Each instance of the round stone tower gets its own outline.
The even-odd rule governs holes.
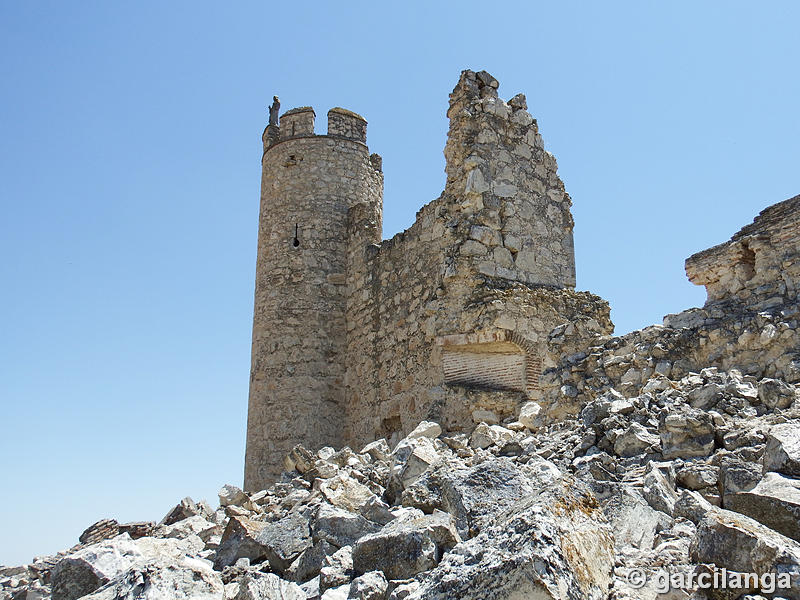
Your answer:
[[[328,135],[314,135],[314,110],[308,106],[284,112],[278,127],[273,118],[264,135],[251,371],[244,484],[249,492],[267,487],[281,471],[284,456],[298,443],[314,450],[325,445],[340,445],[344,424],[344,390],[348,257],[353,245],[370,241],[349,234],[348,213],[352,207],[372,207],[373,214],[381,215],[383,178],[378,157],[371,158],[366,144],[366,121],[359,115],[337,107],[328,112]]]

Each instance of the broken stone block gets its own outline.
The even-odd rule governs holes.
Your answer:
[[[711,486],[716,486],[719,480],[720,468],[714,466],[701,463],[687,463],[677,471],[677,481],[680,486],[693,490],[699,490]]]
[[[269,562],[273,570],[282,574],[300,554],[312,545],[312,541],[308,522],[305,516],[296,511],[292,511],[285,517],[277,521],[264,524],[254,540],[261,545],[264,551],[264,555]]]
[[[53,600],[75,600],[91,593],[125,573],[132,568],[136,561],[142,559],[142,553],[134,542],[126,534],[112,539],[102,541],[79,550],[61,559],[53,568],[51,574],[52,596]]]
[[[489,425],[485,423],[479,423],[474,430],[470,439],[470,447],[484,449],[502,442],[507,441],[513,438],[514,432],[499,425]]]
[[[266,523],[253,521],[243,517],[231,517],[224,531],[215,555],[214,568],[220,570],[235,563],[239,558],[248,558],[252,564],[262,561],[266,556],[266,551],[264,547],[256,538],[264,527]]]
[[[616,437],[614,444],[614,452],[619,456],[625,458],[656,451],[660,448],[661,440],[659,436],[650,432],[643,426],[636,422],[632,422],[628,428]]]
[[[772,426],[767,433],[767,441],[763,459],[763,468],[764,472],[774,471],[791,477],[800,478],[800,423],[794,423],[790,422]]]
[[[436,510],[433,514],[397,519],[383,527],[380,531],[363,537],[357,541],[353,548],[353,566],[356,573],[365,573],[377,570],[382,571],[388,579],[402,579],[430,569],[437,563],[441,553],[453,547],[460,539],[451,515]]]
[[[659,429],[662,445],[662,452],[665,459],[703,457],[710,455],[714,449],[714,427],[712,419],[707,413],[697,409],[685,408],[683,410],[662,414],[659,425]]]
[[[248,496],[239,487],[227,484],[222,487],[218,493],[220,505],[222,507],[235,506],[244,508],[248,510],[255,510]]]
[[[361,515],[323,503],[319,508],[312,524],[312,534],[315,541],[325,540],[341,548],[352,544],[364,535],[378,531],[381,526],[368,520]]]
[[[335,476],[324,480],[320,485],[320,490],[322,494],[328,502],[335,506],[351,512],[357,512],[374,494],[371,489],[366,486],[344,472],[340,472]]]
[[[797,391],[794,386],[788,384],[780,380],[766,378],[758,382],[758,396],[761,401],[767,408],[774,409],[784,409],[789,407],[797,398]]]
[[[302,552],[283,573],[285,579],[301,583],[306,582],[318,575],[326,557],[336,552],[338,548],[324,540],[316,542],[316,543]]]
[[[320,570],[320,591],[323,592],[328,589],[343,586],[349,583],[353,575],[352,546],[344,546],[331,555],[326,557]]]
[[[712,563],[721,568],[742,573],[768,573],[787,574],[790,580],[790,589],[782,589],[780,594],[793,599],[800,599],[800,544],[778,533],[749,517],[723,509],[715,508],[708,512],[698,525],[696,540],[692,549],[692,560],[701,563]]]
[[[673,517],[675,503],[678,499],[678,495],[672,487],[667,479],[659,469],[655,468],[645,475],[642,495],[651,507],[668,515]]]
[[[518,421],[530,430],[532,431],[536,430],[538,417],[541,412],[541,406],[536,402],[527,402],[521,406]]]
[[[777,473],[767,473],[761,481],[751,490],[730,495],[725,497],[725,505],[726,509],[744,514],[780,533],[795,540],[800,542],[800,480],[791,479]]]
[[[360,576],[353,580],[351,584],[348,598],[352,600],[385,600],[388,589],[388,583],[385,577],[381,571],[372,571]]]
[[[269,573],[248,572],[243,578],[239,586],[239,590],[233,600],[306,600],[306,594],[297,584],[282,580],[277,575]]]

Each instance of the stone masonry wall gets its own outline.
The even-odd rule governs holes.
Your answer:
[[[612,328],[606,303],[592,294],[571,291],[575,280],[570,201],[556,172],[556,160],[544,150],[536,122],[526,110],[524,95],[518,95],[507,103],[497,97],[497,81],[486,73],[463,72],[450,100],[450,129],[445,150],[448,178],[444,194],[418,211],[416,222],[407,230],[379,244],[351,245],[348,273],[348,366],[346,378],[346,443],[356,446],[379,437],[401,436],[423,418],[434,418],[453,431],[470,426],[473,410],[493,410],[500,418],[512,415],[523,400],[536,395],[542,362],[553,362],[546,349],[547,335],[553,327],[582,315],[592,321],[595,332],[608,333]],[[498,351],[516,355],[533,354],[528,393],[445,384],[442,339],[448,336],[513,331],[526,347],[510,342]],[[361,206],[351,210],[351,236],[356,239],[376,230]],[[488,346],[479,344],[464,349],[480,352]]]
[[[282,458],[300,440],[313,447],[340,442],[343,423],[346,330],[345,317],[347,257],[347,210],[349,205],[361,202],[381,207],[382,174],[374,168],[364,143],[339,136],[313,136],[313,110],[289,111],[281,122],[282,141],[264,149],[255,298],[251,376],[245,468],[245,486],[249,489],[261,488],[280,471]],[[285,122],[292,122],[303,137],[286,138]],[[302,118],[303,128],[294,122]]]
[[[767,208],[749,225],[733,236],[732,240],[692,256],[686,262],[687,273],[692,282],[708,286],[709,298],[704,307],[665,316],[663,325],[656,325],[618,337],[599,337],[591,344],[580,345],[570,341],[564,331],[554,331],[549,344],[564,358],[543,376],[543,418],[556,421],[575,414],[588,402],[613,388],[629,397],[638,395],[653,376],[662,376],[674,381],[708,367],[716,367],[727,372],[734,370],[756,379],[771,378],[793,383],[800,382],[800,306],[797,301],[798,263],[800,251],[800,200],[799,196]]]

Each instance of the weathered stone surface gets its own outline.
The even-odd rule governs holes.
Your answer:
[[[642,495],[651,507],[672,517],[674,513],[674,507],[678,497],[677,493],[662,472],[658,469],[653,469],[644,477],[644,485],[642,491]]]
[[[320,486],[320,490],[323,495],[332,505],[353,512],[358,512],[361,506],[362,506],[375,495],[369,488],[343,472],[339,472],[336,476],[326,479]]]
[[[388,579],[402,579],[432,568],[438,561],[442,553],[456,544],[460,539],[451,516],[441,512],[435,512],[430,515],[422,515],[400,518],[383,527],[380,531],[363,537],[356,542],[353,548],[353,566],[356,573],[365,573],[377,570],[382,571]]]
[[[380,525],[369,521],[360,515],[322,503],[319,508],[312,525],[312,531],[313,539],[317,541],[324,540],[338,547],[350,546],[363,535],[376,532],[380,529]]]
[[[166,557],[156,557],[143,564],[136,564],[119,577],[90,595],[83,597],[87,600],[160,600],[168,598],[178,600],[222,600],[224,593],[224,586],[219,576],[206,561],[185,557],[172,558]]]
[[[248,573],[244,577],[239,586],[239,590],[233,600],[306,600],[307,596],[299,586],[293,583],[282,580],[276,575],[269,573]]]
[[[364,574],[355,579],[351,584],[348,598],[355,600],[385,600],[388,589],[388,582],[381,571],[373,571]]]
[[[619,493],[612,495],[602,503],[602,509],[610,523],[613,531],[616,544],[651,550],[656,534],[660,531],[667,528],[670,522],[668,517],[662,512],[654,509],[637,493],[633,490],[623,488]]]
[[[53,600],[74,600],[85,596],[127,572],[139,560],[143,558],[142,554],[137,545],[126,534],[113,539],[100,542],[78,551],[60,560],[54,567],[51,575],[52,589]]]
[[[767,434],[767,442],[764,454],[764,472],[774,471],[792,477],[800,477],[800,423],[785,423],[771,427]]]
[[[305,549],[291,564],[283,573],[284,578],[299,583],[303,583],[308,581],[318,575],[326,557],[335,553],[339,548],[324,540],[317,542],[312,546]]]
[[[281,573],[287,569],[294,560],[304,551],[312,545],[311,535],[307,518],[298,512],[294,511],[278,521],[265,524],[257,534],[254,540],[263,547],[264,555],[274,571]]]
[[[352,546],[344,546],[323,560],[323,564],[320,570],[320,582],[319,586],[321,591],[342,586],[349,583],[353,575]]]
[[[214,568],[218,570],[234,564],[241,558],[247,558],[253,563],[263,560],[266,556],[266,551],[263,544],[256,538],[264,527],[264,523],[250,520],[243,517],[231,517],[228,522],[224,531],[214,559]]]
[[[795,540],[800,542],[800,480],[791,479],[776,473],[767,473],[761,481],[751,490],[730,495],[725,497],[725,508],[744,514],[780,533]]]
[[[485,423],[479,423],[473,432],[470,441],[470,445],[475,448],[479,448],[483,449],[501,442],[509,440],[513,437],[513,431],[498,425],[489,425]]]
[[[664,414],[659,424],[659,431],[662,443],[662,452],[665,458],[683,458],[702,457],[710,455],[714,449],[714,427],[711,417],[706,413],[699,410],[687,408],[680,412]]]
[[[698,526],[696,543],[692,551],[692,558],[701,563],[712,563],[721,568],[744,573],[774,573],[788,575],[791,581],[791,589],[780,590],[781,595],[794,600],[800,599],[800,545],[750,518],[733,512],[715,508],[707,513]]]
[[[406,597],[416,600],[431,600],[445,598],[458,598],[464,600],[485,600],[493,598],[549,598],[563,600],[570,598],[606,599],[612,578],[613,556],[613,536],[592,496],[576,487],[558,485],[520,502],[475,537],[458,545],[446,555],[441,564],[420,578],[420,588]]]
[[[638,423],[633,422],[629,427],[616,437],[614,444],[614,452],[621,457],[630,457],[656,451],[660,448],[661,441],[659,436],[650,432],[644,427]]]

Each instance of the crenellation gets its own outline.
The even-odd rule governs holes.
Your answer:
[[[305,136],[313,136],[315,124],[315,113],[312,107],[298,107],[285,112],[280,118],[280,139],[283,140],[296,137]]]
[[[360,115],[351,111],[337,107],[331,109],[328,113],[328,135],[333,136],[337,136],[361,142],[366,144],[366,135],[367,121]]]

